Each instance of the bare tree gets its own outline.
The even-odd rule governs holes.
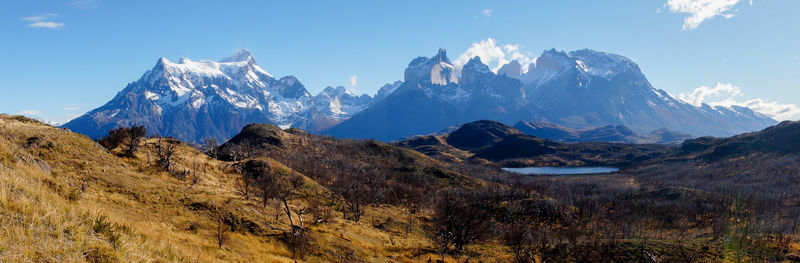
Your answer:
[[[537,257],[541,260],[542,255],[550,240],[550,233],[548,233],[548,225],[543,225],[535,228],[534,226],[523,221],[519,221],[505,226],[502,237],[505,244],[510,248],[514,255],[515,262],[522,263],[537,262]]]
[[[458,254],[462,252],[465,246],[479,239],[488,232],[491,221],[491,215],[485,206],[482,194],[480,190],[450,189],[445,189],[440,192],[435,204],[435,212],[432,219],[434,234],[439,243],[442,253],[452,252]]]
[[[217,148],[219,147],[219,143],[216,137],[210,137],[208,138],[203,139],[203,150],[210,156],[215,159],[219,158],[218,157],[218,152]]]
[[[129,157],[134,157],[137,150],[138,152],[139,145],[142,139],[143,139],[147,132],[146,128],[143,126],[133,126],[128,129],[127,135],[128,141],[127,139],[128,145],[125,155]]]
[[[297,216],[298,217],[299,225],[301,228],[305,226],[304,225],[303,215],[308,214],[309,214],[311,210],[310,207],[296,205],[291,209]]]
[[[333,218],[333,214],[332,209],[325,203],[327,202],[326,198],[330,193],[326,193],[327,191],[321,192],[323,193],[318,192],[312,193],[306,196],[305,200],[308,205],[308,213],[312,215],[314,224],[320,223],[324,223],[329,221]]]
[[[173,160],[172,158],[176,151],[177,145],[173,143],[168,140],[161,140],[164,138],[159,137],[155,148],[157,157],[156,165],[161,168],[168,172],[173,171]]]
[[[255,183],[256,185],[255,179],[250,176],[246,174],[244,174],[238,178],[235,182],[235,187],[238,192],[246,199],[244,200],[249,200],[250,198],[253,194],[255,190]]]
[[[225,221],[222,213],[218,211],[217,216],[217,227],[215,232],[215,236],[218,246],[219,249],[221,249],[225,242],[229,239],[229,236],[228,231],[231,229]]]
[[[243,159],[246,154],[245,151],[247,149],[240,144],[232,144],[227,150],[229,155],[231,158],[233,162],[237,162]]]
[[[255,178],[265,206],[268,200],[273,199],[280,201],[289,220],[293,232],[296,226],[292,214],[292,210],[289,203],[301,195],[302,188],[306,185],[302,177],[292,172],[280,171],[273,170],[268,162],[259,160],[251,160],[246,162],[243,168],[245,176]]]
[[[337,181],[334,187],[339,194],[341,195],[344,202],[345,217],[351,219],[357,223],[360,219],[364,212],[363,207],[367,202],[367,187],[363,181],[358,177],[349,177]]]
[[[308,232],[308,230],[301,228],[299,228],[290,232],[284,232],[284,236],[283,240],[284,242],[292,253],[292,258],[302,258],[305,254],[307,252],[312,249],[314,240]]]
[[[200,179],[200,171],[202,166],[204,171],[205,173],[205,171],[204,167],[202,163],[194,162],[192,165],[192,170],[190,175],[192,186],[192,187],[198,183],[199,183]]]

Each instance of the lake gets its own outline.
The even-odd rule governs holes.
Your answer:
[[[501,168],[507,171],[517,173],[523,174],[546,175],[571,175],[590,174],[594,174],[611,173],[619,171],[619,168],[607,167],[524,167],[522,168]]]

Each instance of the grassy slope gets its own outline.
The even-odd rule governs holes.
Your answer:
[[[70,262],[92,260],[178,262],[293,262],[291,254],[277,237],[289,228],[284,214],[275,221],[273,206],[263,207],[255,200],[245,200],[236,193],[234,183],[236,175],[224,169],[231,164],[215,160],[183,144],[178,149],[176,168],[197,170],[199,180],[195,185],[189,180],[180,180],[151,167],[149,163],[154,157],[155,139],[149,139],[136,158],[121,158],[101,147],[87,137],[22,118],[0,115],[0,220],[4,222],[0,230],[0,261]],[[387,206],[369,208],[361,224],[336,218],[329,224],[309,225],[318,246],[304,259],[309,262],[328,261],[415,262],[420,259],[434,258],[431,241],[420,228],[426,217],[418,218],[407,235],[404,227],[409,215],[399,208]],[[214,233],[218,214],[223,215],[237,229],[222,249],[217,249]],[[506,250],[501,247],[476,247],[479,259],[502,258]],[[311,188],[321,188],[307,178]],[[275,167],[288,168],[273,161]]]

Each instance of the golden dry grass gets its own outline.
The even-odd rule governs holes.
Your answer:
[[[175,170],[193,170],[199,179],[194,184],[191,179],[180,180],[152,166],[157,139],[147,139],[136,158],[121,158],[84,136],[19,117],[0,115],[0,249],[0,262],[246,262],[294,262],[289,251],[277,237],[289,228],[285,214],[274,219],[275,210],[272,206],[262,207],[256,199],[246,200],[237,193],[234,186],[237,175],[231,173],[230,164],[213,159],[183,143],[178,146]],[[317,247],[303,259],[308,262],[364,261],[369,262],[415,262],[436,259],[431,241],[423,231],[425,216],[411,216],[400,208],[389,206],[369,207],[361,223],[338,219],[329,223],[309,226]],[[219,250],[214,235],[219,213],[254,226],[249,229],[237,229]],[[477,260],[493,262],[507,253],[502,247],[475,247]],[[306,178],[309,188],[315,191],[326,191],[310,179]],[[277,169],[291,169],[270,159]],[[414,218],[414,225],[406,228],[410,218]],[[447,257],[447,262],[464,261]]]

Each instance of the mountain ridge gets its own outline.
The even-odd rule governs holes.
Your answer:
[[[458,129],[442,135],[433,135],[417,136],[397,142],[398,145],[410,148],[432,157],[448,162],[463,163],[473,163],[506,167],[553,166],[581,166],[594,165],[618,167],[625,167],[640,162],[665,156],[678,146],[654,144],[636,144],[605,142],[587,142],[563,143],[528,135],[515,128],[496,121],[486,120],[479,120],[461,125]]]
[[[553,123],[545,121],[521,121],[512,126],[526,134],[546,139],[562,142],[614,142],[638,144],[663,144],[678,145],[684,142],[685,140],[695,138],[689,134],[671,131],[665,128],[658,129],[646,134],[638,134],[623,125],[608,125],[599,127],[584,129],[575,129],[569,128]]]
[[[620,55],[586,49],[568,52],[547,49],[525,73],[517,61],[510,62],[495,74],[476,55],[459,70],[452,64],[444,48],[431,57],[417,57],[410,62],[404,72],[404,80],[384,85],[374,96],[353,94],[343,87],[327,87],[314,97],[297,78],[289,75],[277,79],[258,65],[252,53],[246,50],[239,50],[231,56],[218,61],[182,59],[176,63],[162,57],[138,80],[130,83],[106,104],[61,126],[96,138],[105,135],[106,131],[121,126],[143,125],[159,134],[197,143],[206,138],[229,139],[249,123],[272,123],[284,129],[292,127],[343,138],[365,138],[389,141],[437,132],[454,125],[484,119],[495,120],[510,125],[523,121],[546,121],[577,130],[608,126],[624,126],[636,133],[643,134],[662,128],[698,136],[726,136],[760,129],[776,122],[767,116],[739,106],[727,107],[703,105],[697,107],[673,97],[669,93],[652,87],[636,63]]]
[[[284,128],[297,127],[313,131],[324,129],[363,109],[373,99],[368,95],[356,96],[345,89],[324,90],[314,97],[295,76],[274,77],[258,65],[253,54],[242,48],[231,56],[218,61],[182,59],[178,62],[173,62],[163,57],[158,59],[154,67],[143,74],[141,78],[129,84],[106,104],[64,124],[61,126],[94,138],[105,135],[106,131],[121,126],[143,125],[149,130],[164,136],[170,136],[197,143],[206,138],[216,138],[221,141],[229,139],[248,123],[271,123]]]
[[[581,130],[607,126],[624,126],[636,133],[646,134],[661,128],[694,136],[712,135],[725,136],[761,129],[777,122],[767,116],[742,107],[725,107],[704,105],[697,107],[673,97],[665,91],[652,87],[638,65],[624,56],[587,49],[568,52],[546,49],[524,74],[518,61],[513,61],[501,67],[496,75],[477,56],[469,60],[461,69],[460,78],[455,78],[454,67],[446,56],[446,50],[440,49],[434,56],[413,58],[406,69],[404,81],[388,95],[381,97],[381,101],[337,125],[322,131],[323,134],[347,138],[369,138],[389,141],[438,132],[453,125],[484,119],[499,121],[508,125],[527,120],[552,122],[570,129]],[[658,135],[677,139],[668,143],[678,143],[685,135],[661,132],[640,138],[644,142],[658,142]],[[425,108],[425,111],[413,111],[414,106]],[[634,142],[633,138],[621,141]],[[377,122],[379,127],[370,127]],[[384,103],[391,100],[395,103]]]
[[[706,105],[696,107],[672,96],[665,91],[652,86],[642,72],[638,64],[629,59],[619,55],[587,49],[568,52],[552,49],[543,52],[527,72],[519,77],[523,84],[528,95],[537,99],[531,101],[546,111],[548,121],[572,128],[582,129],[608,125],[624,125],[639,133],[646,133],[662,127],[676,131],[684,132],[697,136],[711,135],[716,136],[731,136],[739,133],[757,130],[778,123],[767,116],[742,107],[713,107]]]

